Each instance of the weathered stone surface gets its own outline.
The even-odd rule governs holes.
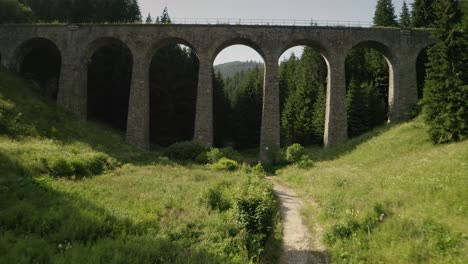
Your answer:
[[[87,64],[94,51],[110,41],[119,41],[128,46],[132,53],[134,62],[129,107],[127,134],[127,141],[143,149],[149,148],[149,63],[153,54],[162,46],[172,43],[184,44],[194,49],[200,57],[200,66],[195,130],[194,139],[211,146],[213,142],[213,118],[212,63],[219,52],[230,45],[243,44],[252,47],[266,60],[261,139],[261,161],[268,161],[268,150],[280,146],[279,127],[279,96],[277,75],[279,58],[284,51],[293,46],[300,45],[307,45],[318,49],[326,60],[329,68],[328,79],[326,121],[324,141],[326,147],[336,146],[347,139],[347,123],[346,118],[344,62],[347,54],[355,47],[368,47],[377,49],[386,57],[390,65],[389,112],[389,121],[397,122],[409,116],[413,107],[417,102],[416,73],[416,58],[423,49],[434,43],[429,32],[421,30],[405,31],[393,29],[328,27],[213,25],[110,25],[80,25],[76,26],[54,25],[0,25],[0,45],[1,63],[9,68],[17,70],[27,50],[28,41],[37,38],[45,38],[56,45],[62,56],[62,65],[59,86],[58,105],[82,118],[86,118],[86,102]]]

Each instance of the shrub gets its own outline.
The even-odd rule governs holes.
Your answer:
[[[219,161],[209,166],[211,168],[218,171],[234,171],[238,169],[240,164],[235,161],[227,158],[221,158]]]
[[[336,224],[331,227],[331,229],[326,232],[325,233],[324,238],[325,242],[329,245],[333,245],[336,241],[347,238],[351,237],[352,234],[357,231],[360,227],[359,223],[354,219],[353,218],[349,218],[344,221],[340,223]]]
[[[69,177],[74,175],[74,171],[73,167],[70,162],[64,158],[58,158],[58,159],[50,163],[49,166],[50,174],[55,177]]]
[[[230,148],[217,149],[219,148],[213,148],[208,151],[206,155],[209,163],[215,163],[221,159],[222,158],[226,158],[239,162],[243,161],[242,160],[242,156],[238,152],[233,149],[229,147]]]
[[[266,172],[263,166],[259,161],[253,168],[252,166],[252,171],[257,174],[261,175],[265,175],[266,173]]]
[[[172,159],[182,161],[195,161],[198,156],[204,152],[205,152],[209,149],[206,146],[200,143],[196,142],[188,141],[184,141],[186,142],[179,142],[174,144],[170,146],[164,151],[164,155]]]
[[[236,199],[234,212],[237,220],[243,227],[246,232],[246,239],[245,243],[251,258],[254,258],[260,254],[263,247],[275,224],[275,215],[277,211],[277,201],[272,191],[265,182],[253,179],[250,183],[247,194]]]
[[[297,143],[292,145],[287,148],[285,156],[286,160],[290,163],[296,163],[300,161],[303,157],[305,155],[306,155],[304,147]]]
[[[298,166],[297,167],[304,169],[310,168],[314,166],[314,162],[311,160],[310,159],[308,155],[303,155],[299,161],[296,165]]]
[[[231,206],[231,204],[229,200],[225,198],[222,190],[222,186],[218,185],[217,186],[207,189],[203,194],[200,200],[205,205],[212,210],[216,210],[223,211],[228,210]]]
[[[89,154],[77,155],[66,157],[60,157],[52,161],[45,159],[42,161],[46,166],[50,174],[55,177],[83,177],[101,174],[107,170],[115,168],[116,162],[105,154],[103,153],[91,153]]]

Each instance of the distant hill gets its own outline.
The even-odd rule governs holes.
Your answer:
[[[236,73],[244,72],[257,66],[261,68],[263,68],[263,63],[254,61],[243,61],[245,62],[237,61],[233,61],[235,62],[230,62],[214,66],[215,73],[219,71],[224,78],[230,77],[234,77]]]

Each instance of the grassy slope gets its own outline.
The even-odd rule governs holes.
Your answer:
[[[418,120],[388,128],[381,128],[329,151],[311,150],[311,155],[316,161],[316,166],[308,170],[299,169],[292,166],[279,171],[279,177],[298,190],[305,196],[318,202],[320,208],[307,207],[304,214],[311,220],[310,214],[317,214],[321,223],[325,228],[325,234],[334,262],[341,263],[356,263],[360,261],[367,263],[468,263],[467,237],[468,231],[468,141],[452,144],[434,146],[429,140],[422,120]],[[386,214],[382,221],[373,220],[382,213]]]
[[[21,135],[5,136],[0,134],[0,263],[87,263],[154,263],[245,263],[249,261],[245,244],[246,235],[235,220],[232,210],[221,212],[209,209],[205,202],[208,189],[220,190],[224,198],[230,201],[260,190],[256,186],[266,185],[265,181],[246,176],[242,171],[221,173],[212,171],[203,166],[182,166],[160,157],[158,153],[143,153],[124,143],[123,135],[97,124],[80,122],[52,107],[28,88],[29,84],[0,68],[0,126],[2,121],[1,108],[11,108],[16,113],[22,113],[16,121],[7,125]],[[50,177],[45,161],[58,158],[82,155],[104,153],[121,164],[117,168],[95,177],[75,181]]]

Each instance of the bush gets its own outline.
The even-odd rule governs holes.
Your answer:
[[[203,153],[204,152],[208,151],[208,148],[204,145],[200,143],[196,142],[188,141],[184,141],[186,142],[179,142],[174,144],[170,146],[164,151],[164,155],[172,159],[182,161],[195,161],[199,155]]]
[[[252,180],[248,189],[248,193],[236,199],[235,204],[235,216],[237,220],[243,227],[247,234],[246,241],[245,241],[250,257],[254,258],[260,254],[263,247],[275,224],[275,215],[277,211],[277,201],[272,191],[265,182],[258,180]]]
[[[116,162],[104,153],[92,153],[88,154],[78,155],[66,157],[60,157],[56,159],[51,161],[43,158],[43,162],[46,166],[50,174],[55,177],[70,177],[74,176],[79,178],[89,176],[97,175],[101,174],[107,170],[115,168]]]
[[[292,145],[287,148],[285,156],[286,160],[290,163],[296,163],[300,161],[304,157],[302,156],[306,155],[304,147],[297,143]]]
[[[311,160],[310,159],[308,155],[303,155],[300,160],[297,164],[296,163],[297,167],[304,169],[306,169],[310,168],[314,166],[314,162]]]
[[[221,158],[219,161],[209,166],[211,168],[218,171],[234,171],[238,169],[240,164],[235,161],[227,158]]]
[[[231,206],[231,204],[229,200],[225,198],[222,190],[222,186],[218,185],[217,186],[207,189],[203,194],[200,200],[202,204],[204,204],[209,208],[212,210],[216,210],[223,211],[228,210]]]
[[[325,242],[329,245],[333,245],[334,244],[339,240],[348,238],[360,228],[359,224],[356,220],[352,218],[347,218],[344,222],[336,224],[331,227],[331,229],[326,232],[325,233],[324,238]]]
[[[221,159],[222,158],[227,158],[235,161],[240,162],[242,161],[242,157],[240,153],[231,148],[226,148],[220,149],[216,148],[212,148],[211,150],[207,152],[207,158],[209,163],[215,163]]]

